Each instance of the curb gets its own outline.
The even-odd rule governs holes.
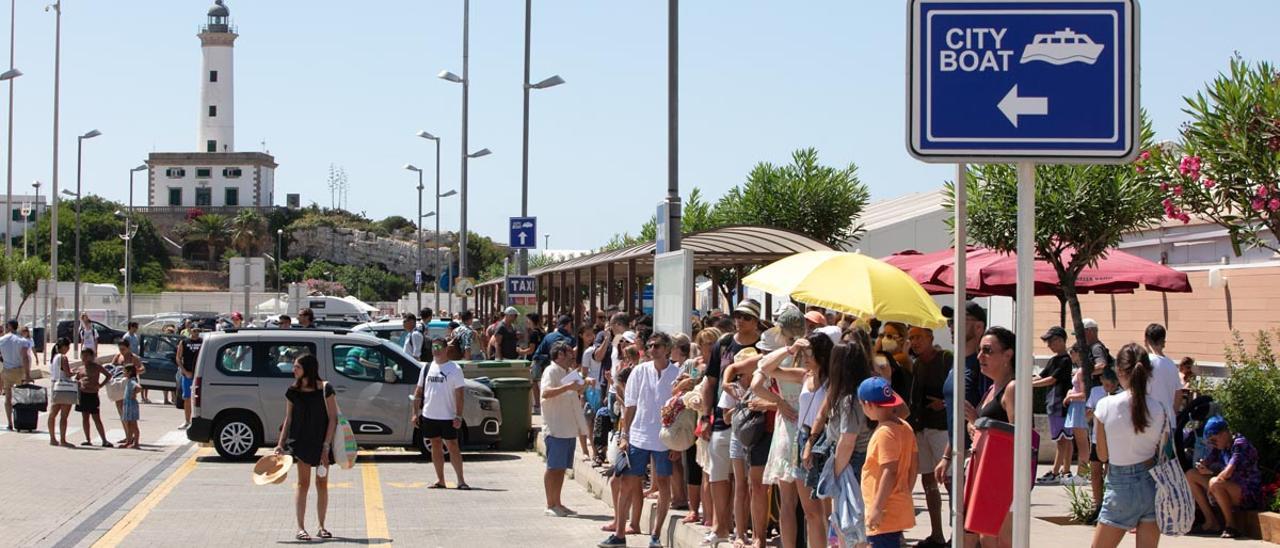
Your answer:
[[[728,548],[732,546],[732,542],[726,541],[712,545],[703,544],[703,540],[710,529],[700,525],[680,523],[688,511],[670,510],[667,516],[667,523],[663,525],[660,539],[664,546],[672,548]],[[567,472],[567,477],[571,478],[594,497],[601,500],[612,510],[612,491],[608,481],[599,470],[575,456],[573,469]],[[641,515],[642,535],[654,529],[656,503],[646,499]],[[544,436],[540,434],[536,439],[535,448],[539,456],[545,460],[546,454]]]

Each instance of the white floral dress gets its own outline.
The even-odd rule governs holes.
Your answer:
[[[776,413],[774,431],[763,475],[763,484],[776,484],[782,481],[792,481],[802,478],[796,473],[799,460],[799,451],[796,443],[798,427],[796,422],[785,419],[781,413]],[[780,396],[794,409],[798,409],[799,399],[803,384],[776,380]],[[780,367],[787,368],[792,367],[792,356],[786,356]]]

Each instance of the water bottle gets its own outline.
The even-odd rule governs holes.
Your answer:
[[[319,478],[327,478],[328,466],[322,466],[317,467],[316,476]]]

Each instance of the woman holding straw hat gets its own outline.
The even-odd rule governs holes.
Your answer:
[[[295,508],[298,531],[294,537],[301,541],[310,541],[311,537],[304,527],[307,495],[310,485],[312,468],[315,468],[317,499],[316,507],[319,524],[317,536],[322,539],[332,538],[332,534],[324,527],[328,499],[327,478],[329,465],[333,462],[332,446],[337,420],[337,408],[335,392],[331,385],[320,378],[318,371],[318,361],[314,355],[304,353],[294,361],[292,371],[295,381],[286,392],[286,409],[285,418],[275,451],[278,456],[288,451],[297,462],[298,474]]]

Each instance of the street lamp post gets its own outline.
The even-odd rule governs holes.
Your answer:
[[[416,172],[418,177],[417,194],[417,216],[415,221],[415,225],[417,229],[416,240],[417,247],[416,268],[414,281],[415,285],[417,310],[421,312],[422,306],[421,296],[422,268],[422,245],[423,247],[421,219],[423,218],[422,207],[422,194],[424,189],[423,180],[423,170],[411,164],[405,164],[404,169],[411,171]]]
[[[283,260],[282,251],[282,241],[283,229],[278,229],[277,234],[276,274],[277,282],[276,309],[277,316],[281,313],[280,310],[282,290],[281,275],[281,264]]]
[[[82,201],[82,153],[84,141],[101,135],[100,131],[93,129],[83,135],[77,137],[76,190],[73,195],[76,200],[75,215],[75,276],[73,304],[73,317],[77,322],[80,316],[81,252],[81,224],[80,220]],[[82,344],[78,328],[73,336],[77,345]],[[72,194],[64,190],[63,192],[71,196]]]
[[[546,234],[544,234],[544,252],[545,252],[550,249],[549,248],[549,239],[551,236],[550,232]]]
[[[417,136],[435,142],[436,153],[435,158],[435,212],[440,213],[440,198],[455,195],[456,191],[452,190],[442,195],[440,191],[440,172],[441,156],[440,152],[441,138],[423,130],[418,132]],[[435,246],[433,259],[436,266],[436,273],[434,286],[434,306],[439,309],[439,290],[440,254],[439,250],[440,238],[440,215],[435,215],[435,234],[434,238]],[[421,311],[421,303],[419,303],[419,311]],[[422,263],[419,259],[419,269]],[[419,247],[422,245],[420,240]]]
[[[0,81],[9,81],[9,89],[7,158],[6,197],[6,206],[12,209],[13,193],[13,143],[14,79],[23,73],[14,67],[14,28],[15,14],[14,7],[16,0],[11,0],[10,65],[10,69],[0,74]],[[8,212],[5,216],[5,248],[6,256],[12,256],[12,215]],[[5,275],[5,288],[4,303],[6,315],[13,315],[12,309],[10,285],[11,276]],[[25,251],[25,241],[26,227],[24,227],[24,253]]]
[[[46,333],[56,335],[56,291],[58,276],[58,221],[59,145],[60,65],[61,19],[61,9],[60,0],[45,7],[46,11],[53,10],[55,14],[55,51],[54,68],[52,152],[51,214],[50,255],[50,283],[46,287]],[[54,291],[49,291],[51,285]]]
[[[522,165],[521,217],[528,217],[528,174],[530,90],[535,89],[544,89],[563,84],[564,80],[559,75],[554,75],[535,84],[530,84],[531,34],[531,8],[532,0],[526,0],[525,5],[523,105]],[[527,249],[520,249],[519,254],[519,274],[528,275],[528,253]]]
[[[38,216],[40,201],[40,187],[44,185],[40,181],[36,180],[30,185],[34,188],[35,200],[33,207],[33,215]],[[26,245],[25,241],[27,233],[33,229],[30,215],[26,221],[26,226],[24,230],[24,254]],[[33,239],[31,255],[38,256],[38,247],[39,237]],[[33,301],[33,311],[35,307]]]
[[[129,175],[129,199],[125,230],[126,271],[125,279],[126,301],[126,327],[128,321],[132,321],[133,313],[133,295],[131,283],[132,273],[132,258],[131,247],[133,236],[137,230],[137,226],[133,224],[134,210],[133,198],[134,180],[134,173],[148,170],[148,164],[142,164],[131,169]],[[133,232],[130,232],[131,224]]]

